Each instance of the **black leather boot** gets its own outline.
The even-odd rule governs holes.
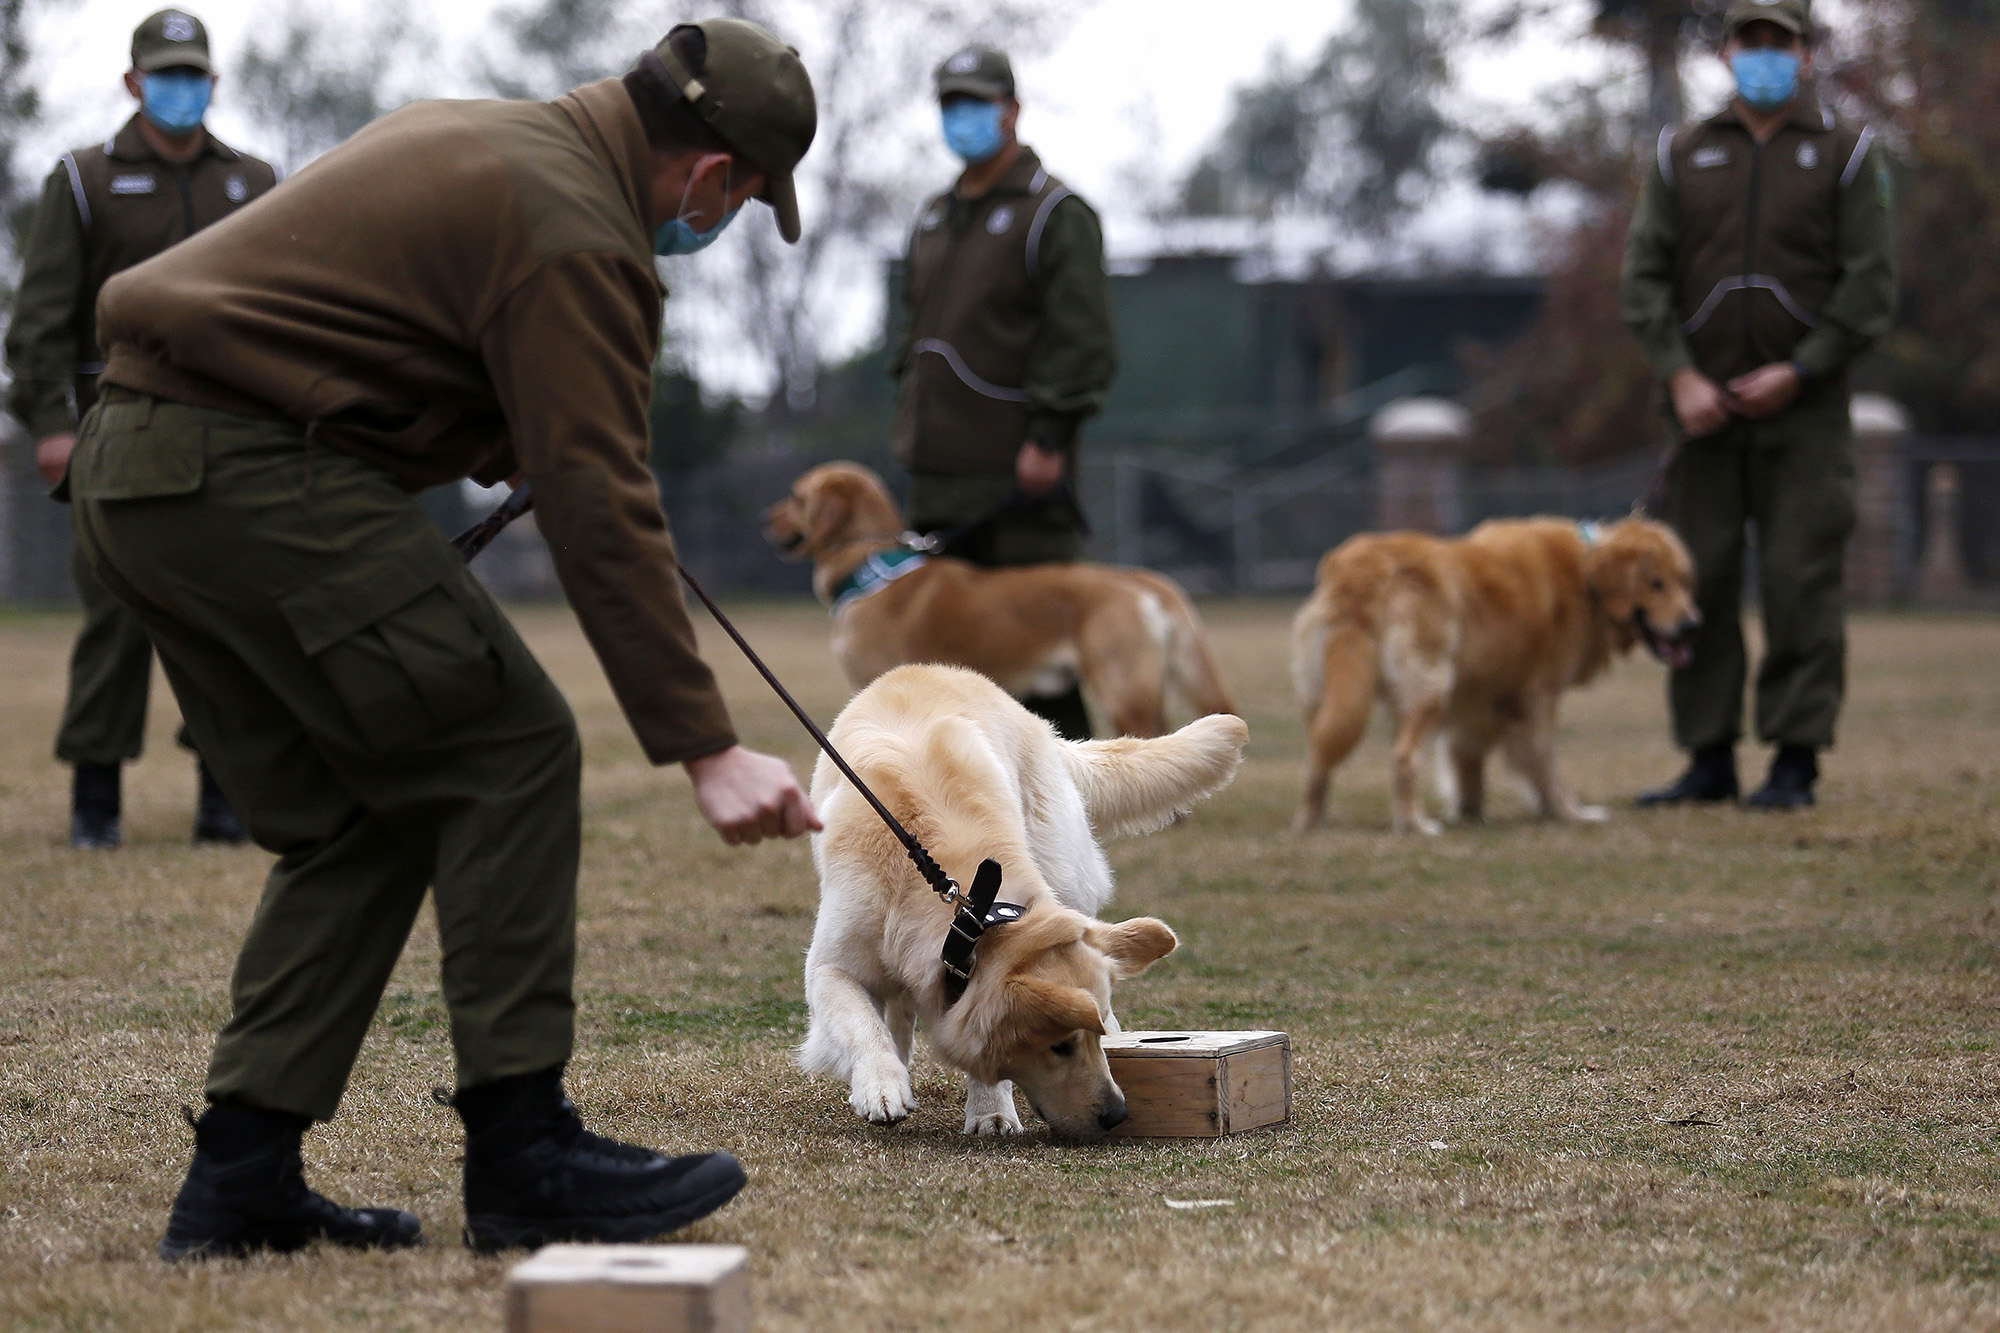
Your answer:
[[[1775,754],[1765,784],[1746,798],[1745,805],[1750,808],[1765,810],[1791,810],[1815,805],[1814,785],[1818,776],[1816,752],[1809,746],[1781,745]]]
[[[303,1181],[299,1141],[309,1121],[303,1116],[232,1105],[213,1105],[195,1123],[196,1153],[174,1204],[166,1233],[157,1251],[168,1262],[250,1254],[263,1249],[287,1253],[319,1240],[357,1249],[396,1249],[421,1244],[420,1224],[414,1215],[395,1209],[350,1209],[335,1204],[308,1188]]]
[[[670,1157],[588,1132],[561,1088],[562,1065],[461,1091],[453,1099],[467,1130],[464,1176],[467,1245],[481,1253],[567,1241],[640,1242],[677,1230],[723,1207],[747,1181],[735,1157],[723,1152]]]
[[[122,770],[119,764],[79,764],[74,767],[70,843],[73,848],[96,850],[117,849],[122,843]]]
[[[211,843],[237,845],[249,841],[250,834],[223,793],[205,762],[198,760],[199,795],[192,840],[197,844]]]
[[[1641,808],[1690,803],[1713,803],[1737,800],[1739,789],[1733,743],[1717,743],[1697,748],[1692,754],[1689,766],[1680,777],[1667,786],[1643,792],[1635,800]]]
[[[1030,712],[1053,724],[1063,739],[1073,741],[1090,740],[1093,735],[1091,720],[1080,687],[1073,685],[1066,693],[1051,695],[1031,695],[1020,700]]]

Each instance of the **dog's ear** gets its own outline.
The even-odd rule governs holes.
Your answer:
[[[1008,983],[1017,1027],[1033,1039],[1081,1030],[1102,1036],[1106,1030],[1095,999],[1083,988],[1053,983],[1031,973],[1014,976]]]
[[[1176,949],[1179,942],[1174,933],[1164,922],[1147,916],[1116,924],[1094,923],[1085,931],[1085,942],[1105,954],[1112,964],[1114,980],[1122,980],[1139,975],[1154,963]]]
[[[1633,520],[1627,520],[1615,526],[1605,541],[1584,554],[1584,577],[1602,615],[1615,624],[1626,624],[1632,619],[1636,607],[1637,585],[1637,553],[1630,540],[1619,540],[1625,535],[1622,530]]]
[[[842,532],[849,521],[854,505],[847,487],[823,483],[815,489],[805,505],[802,525],[808,548],[816,551]]]

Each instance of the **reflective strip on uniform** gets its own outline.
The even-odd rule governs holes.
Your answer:
[[[73,154],[65,153],[61,160],[67,171],[83,228],[88,231],[92,222],[91,213],[76,161]]]
[[[1664,182],[1671,190],[1676,184],[1672,161],[1672,148],[1676,133],[1676,128],[1670,125],[1662,129],[1657,142],[1657,155],[1658,167]]]
[[[1868,124],[1861,130],[1857,143],[1844,169],[1840,179],[1840,185],[1842,189],[1850,187],[1857,175],[1875,134],[1874,125]]]
[[[912,351],[917,354],[928,352],[942,356],[957,377],[969,388],[983,396],[1002,401],[1024,403],[1029,402],[1029,395],[1023,390],[994,385],[970,371],[957,349],[943,339],[926,338],[915,342]]]
[[[1026,266],[1031,277],[1039,273],[1038,260],[1039,240],[1048,218],[1054,206],[1071,195],[1072,191],[1064,187],[1050,194],[1038,209],[1029,231],[1026,246]]]
[[[1037,171],[1029,185],[1027,192],[1031,195],[1039,192],[1047,182],[1048,174],[1045,167],[1038,167]]]
[[[1818,320],[1800,307],[1781,281],[1769,275],[1752,274],[1728,277],[1719,282],[1694,315],[1682,327],[1683,334],[1692,334],[1707,322],[1726,295],[1739,290],[1761,289],[1770,291],[1791,316],[1809,328],[1817,326]]]

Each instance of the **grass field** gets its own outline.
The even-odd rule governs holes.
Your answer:
[[[576,1099],[595,1126],[670,1149],[730,1147],[749,1167],[751,1188],[689,1237],[751,1246],[762,1329],[1314,1329],[1318,1328],[1995,1329],[2000,1318],[2000,620],[1867,617],[1856,623],[1848,720],[1817,811],[1795,817],[1716,811],[1618,815],[1608,827],[1547,827],[1503,791],[1491,825],[1425,842],[1387,834],[1386,751],[1379,729],[1337,782],[1328,833],[1289,835],[1300,748],[1285,680],[1285,604],[1249,601],[1205,610],[1252,731],[1251,758],[1233,787],[1175,829],[1112,846],[1122,888],[1112,916],[1157,913],[1178,928],[1184,949],[1120,994],[1127,1026],[1286,1028],[1296,1043],[1297,1095],[1290,1127],[1216,1143],[1076,1147],[960,1138],[956,1082],[924,1057],[916,1117],[889,1131],[853,1119],[840,1088],[800,1077],[788,1056],[804,1025],[800,970],[816,895],[804,845],[728,851],[696,822],[682,776],[645,766],[567,614],[524,610],[523,628],[577,705],[588,754]],[[151,1255],[192,1143],[178,1107],[196,1101],[232,958],[267,862],[261,852],[189,849],[192,766],[171,747],[172,706],[157,708],[149,756],[128,774],[128,848],[114,855],[72,853],[62,841],[67,775],[48,758],[71,619],[20,615],[0,623],[0,1148],[0,1328],[497,1329],[505,1264],[458,1247],[457,1123],[429,1094],[451,1078],[434,931],[423,925],[389,991],[339,1119],[308,1136],[308,1176],[338,1199],[412,1207],[434,1244],[395,1258],[327,1252],[169,1271]],[[1580,796],[1612,802],[1672,772],[1657,666],[1635,661],[1569,702],[1560,752]],[[744,626],[822,719],[842,701],[817,609],[748,608]],[[720,638],[707,637],[749,742],[807,760],[805,740]],[[1168,1208],[1167,1198],[1233,1200],[1200,1212]]]

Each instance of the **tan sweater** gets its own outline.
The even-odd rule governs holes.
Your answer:
[[[652,263],[648,152],[639,120],[619,80],[603,80],[551,102],[424,102],[386,116],[255,204],[106,284],[98,311],[108,382],[180,402],[307,424],[321,443],[381,463],[412,490],[470,475],[489,482],[525,470],[559,578],[648,757],[663,764],[714,752],[735,742],[725,704],[695,644],[648,455],[647,411],[664,295]]]

